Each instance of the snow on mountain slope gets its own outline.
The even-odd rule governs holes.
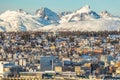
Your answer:
[[[93,20],[83,21],[71,22],[63,23],[59,25],[51,25],[40,28],[39,30],[44,31],[54,31],[52,32],[57,31],[101,31],[110,30],[108,31],[116,30],[120,30],[120,20],[109,20],[103,19],[99,19],[97,20]]]
[[[109,20],[107,19],[112,20],[120,20],[120,18],[118,16],[114,16],[109,13],[109,12],[105,10],[106,11],[103,11],[99,14],[102,19],[104,19]]]
[[[66,15],[62,17],[60,23],[68,22],[72,22],[86,20],[92,20],[100,18],[100,16],[95,12],[90,9],[90,6],[87,5],[74,12],[70,14]]]
[[[47,8],[40,8],[42,9],[38,9],[36,12],[36,15],[42,20],[40,22],[44,24],[45,22],[46,24],[47,25],[55,23],[58,23],[59,19],[60,20],[58,15],[56,14],[58,13],[56,13],[51,10]]]
[[[34,31],[38,30],[45,31],[78,31],[95,31],[116,30],[120,30],[120,18],[112,15],[106,11],[104,11],[99,14],[89,8],[91,7],[87,5],[73,12],[67,13],[65,13],[61,14],[62,17],[58,17],[61,16],[51,10],[47,8],[43,8],[39,9],[36,11],[36,15],[32,15],[25,12],[21,9],[20,9],[17,11],[7,11],[1,14],[0,15],[0,31]]]
[[[41,28],[38,30],[47,31],[100,31],[111,30],[109,31],[116,30],[120,30],[120,18],[116,17],[113,16],[106,11],[102,12],[103,13],[98,14],[90,9],[90,6],[87,5],[74,12],[66,15],[61,18],[60,24],[56,25],[49,25]]]
[[[0,15],[0,31],[21,31],[32,30],[43,26],[40,22],[36,20],[37,18],[27,13],[20,9],[21,10],[15,11],[9,11],[9,10],[5,12]]]

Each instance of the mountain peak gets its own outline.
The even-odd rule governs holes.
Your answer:
[[[43,8],[37,10],[36,13],[36,15],[42,19],[42,20],[47,21],[48,24],[55,23],[59,20],[59,16],[57,15],[58,14],[53,11],[45,7],[41,7]]]
[[[84,13],[92,11],[90,10],[90,6],[88,5],[86,5],[80,8],[80,9],[75,12],[80,13]]]
[[[23,9],[19,9],[16,11],[20,12],[24,12]]]
[[[97,13],[91,10],[89,5],[88,5],[81,7],[81,8],[74,12],[69,14],[62,17],[60,23],[69,22],[81,21],[90,20],[99,19],[100,17]]]
[[[88,5],[86,5],[81,8],[82,9],[90,9],[90,6]]]
[[[17,11],[18,13],[29,14],[26,12],[22,9],[18,9]]]
[[[108,11],[104,10],[106,11],[103,11],[100,13],[101,17],[110,17],[111,15]]]
[[[46,7],[43,7],[39,9],[36,11],[36,15],[38,12],[40,15],[40,11],[42,15],[42,12],[54,12],[52,11]]]
[[[52,11],[46,7],[42,7],[41,9],[45,11],[45,10]]]
[[[0,21],[1,19],[0,24],[0,30],[5,31],[23,31],[30,30],[44,26],[37,20],[37,18],[32,15],[28,14],[25,14],[27,13],[21,10],[13,11],[8,10],[8,11],[5,12],[0,15]]]
[[[44,17],[44,16],[52,14],[56,14],[56,13],[49,9],[45,7],[43,7],[41,8],[36,11],[36,15],[40,17]]]

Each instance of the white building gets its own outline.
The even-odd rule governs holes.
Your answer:
[[[26,66],[26,60],[27,59],[23,58],[19,60],[19,65],[22,66]]]
[[[0,61],[0,77],[4,77],[3,76],[5,72],[4,67],[4,65],[10,63],[5,61]]]
[[[3,77],[3,72],[4,74],[3,68],[3,64],[4,63],[0,62],[0,76]]]
[[[14,68],[16,67],[14,63],[9,62],[5,61],[0,61],[0,77],[3,77],[10,73],[12,71],[9,69]]]

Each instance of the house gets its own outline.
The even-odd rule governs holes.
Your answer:
[[[10,75],[16,71],[17,73],[17,67],[14,63],[5,61],[0,61],[0,77],[5,77],[9,75],[10,73]]]

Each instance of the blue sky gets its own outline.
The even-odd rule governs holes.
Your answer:
[[[28,12],[33,13],[37,10],[35,9],[38,9],[42,7],[46,7],[53,10],[54,11],[58,12],[67,11],[74,11],[78,9],[82,6],[86,5],[90,5],[92,10],[93,10],[99,13],[100,12],[106,10],[110,12],[110,13],[114,15],[119,15],[120,17],[120,0],[0,0],[0,13],[7,10],[13,10],[22,9]]]

